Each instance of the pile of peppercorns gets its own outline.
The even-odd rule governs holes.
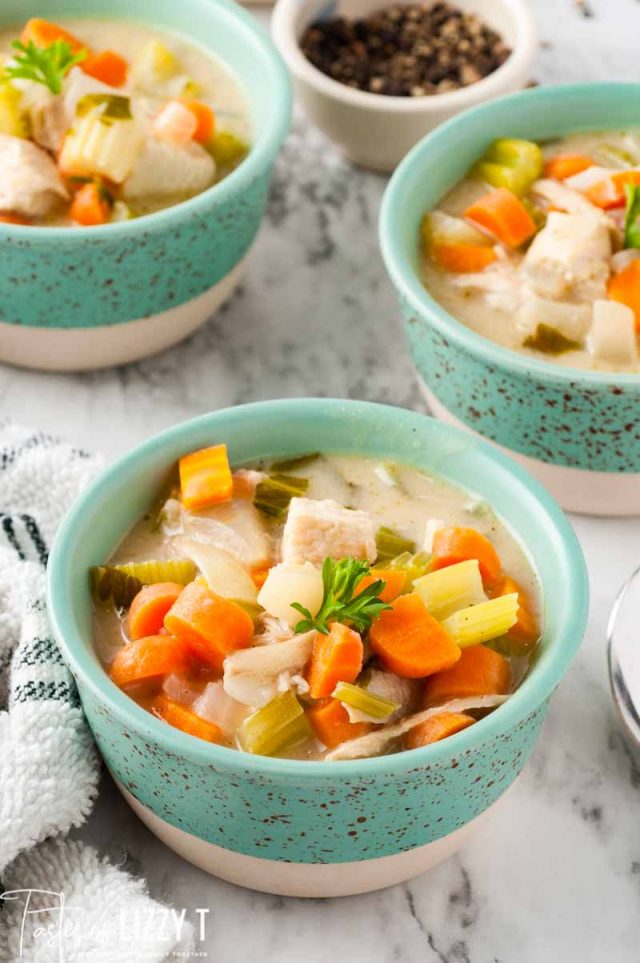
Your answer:
[[[393,96],[416,97],[445,93],[473,84],[490,74],[503,64],[511,52],[500,36],[472,13],[462,11],[442,1],[429,4],[396,5],[379,10],[367,18],[351,20],[340,17],[317,22],[308,27],[301,39],[301,50],[314,66],[336,81],[367,92]]]

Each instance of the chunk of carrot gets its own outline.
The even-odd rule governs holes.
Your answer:
[[[462,713],[444,712],[433,716],[407,732],[404,737],[403,743],[405,749],[415,749],[444,739],[468,727],[476,721],[473,717]]]
[[[307,716],[317,738],[324,746],[331,749],[351,739],[358,738],[373,729],[372,724],[365,722],[351,722],[346,709],[338,700],[331,698],[325,698],[309,708],[307,712]]]
[[[251,577],[256,587],[261,588],[264,584],[272,566],[269,565],[265,566],[260,566],[251,570]]]
[[[507,247],[518,247],[535,234],[537,230],[535,222],[527,209],[515,193],[506,188],[499,188],[482,196],[464,212],[466,218],[493,235]]]
[[[442,704],[456,698],[470,698],[488,695],[500,695],[508,692],[511,678],[510,663],[500,654],[482,645],[475,645],[463,650],[459,661],[452,667],[433,675],[425,681],[424,702],[425,706]]]
[[[331,695],[339,682],[353,683],[362,669],[363,657],[363,643],[359,634],[342,623],[334,622],[329,626],[330,630],[328,634],[317,632],[314,640],[312,653],[306,677],[309,684],[310,695],[316,699]]]
[[[369,638],[372,649],[386,668],[400,676],[411,678],[421,678],[454,665],[460,658],[460,649],[448,632],[430,614],[420,597],[416,593],[401,596],[391,603],[392,609],[383,611],[370,627]]]
[[[399,596],[405,588],[407,580],[407,573],[400,569],[371,569],[369,573],[362,578],[357,588],[356,595],[360,594],[364,589],[378,580],[384,581],[384,587],[380,593],[379,598],[384,602],[389,603]]]
[[[101,186],[94,181],[81,185],[74,195],[70,208],[70,215],[75,222],[83,226],[95,226],[107,223],[110,218],[111,206]]]
[[[586,155],[564,153],[548,159],[545,163],[544,168],[544,177],[563,181],[585,170],[594,165],[594,161]]]
[[[509,576],[505,576],[499,583],[496,590],[491,593],[493,598],[511,594],[518,594],[518,600],[517,621],[506,633],[509,638],[522,644],[522,654],[525,654],[540,637],[540,627],[534,611],[532,602],[525,590],[513,579]]]
[[[474,273],[483,271],[489,264],[496,260],[497,255],[493,247],[463,243],[433,242],[429,247],[429,254],[434,263],[443,270],[454,273]]]
[[[169,632],[183,641],[198,658],[218,671],[222,671],[224,658],[233,651],[250,646],[254,632],[254,626],[251,617],[241,606],[234,602],[216,595],[204,585],[194,582],[186,586],[165,617],[164,623]]]
[[[625,206],[626,202],[625,186],[633,186],[640,185],[640,171],[634,170],[627,170],[615,173],[598,181],[586,188],[583,192],[589,201],[596,206],[603,209],[612,209]]]
[[[2,212],[0,215],[0,223],[20,225],[27,225],[30,223],[29,219],[21,215],[8,212]]]
[[[131,641],[117,652],[109,668],[110,677],[118,686],[123,687],[159,679],[168,674],[185,671],[189,664],[189,651],[182,641],[170,635],[162,635],[158,634]]]
[[[209,742],[219,743],[224,739],[221,729],[213,723],[204,719],[174,700],[170,699],[162,692],[154,700],[151,707],[153,714],[162,719],[169,724],[191,735]]]
[[[159,634],[163,628],[165,616],[176,601],[184,588],[182,584],[170,582],[152,584],[144,586],[134,598],[130,606],[126,622],[127,633],[131,639],[135,640],[148,636]]]
[[[41,18],[32,18],[25,24],[20,37],[21,42],[26,45],[32,41],[36,47],[47,48],[59,40],[65,41],[71,48],[72,52],[76,54],[81,50],[86,50],[90,53],[90,49],[87,44],[59,25]]]
[[[231,499],[233,492],[233,479],[228,458],[226,445],[220,444],[193,452],[182,457],[179,462],[179,472],[183,506],[189,510],[199,510]]]
[[[608,297],[613,300],[626,305],[634,311],[636,320],[636,329],[640,334],[640,260],[633,260],[623,270],[611,276],[608,285]]]
[[[184,103],[194,116],[197,122],[197,126],[193,135],[193,139],[199,143],[206,144],[212,140],[215,132],[215,115],[211,107],[204,103],[196,100],[186,100]]]
[[[117,88],[121,87],[126,83],[128,74],[128,63],[122,56],[111,50],[106,50],[89,56],[79,64],[84,73],[110,86]]]
[[[491,542],[483,535],[474,529],[462,527],[449,527],[436,530],[432,540],[432,559],[431,564],[432,570],[437,570],[468,560],[477,560],[484,585],[490,587],[496,584],[500,578],[502,568],[499,556]]]

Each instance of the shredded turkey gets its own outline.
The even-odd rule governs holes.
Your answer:
[[[299,635],[277,644],[253,647],[237,651],[226,657],[224,664],[223,685],[226,693],[238,702],[256,708],[264,706],[282,690],[282,674],[288,672],[291,686],[296,685],[295,677],[308,661],[311,655],[315,631]]]
[[[435,715],[445,712],[465,712],[470,710],[494,708],[504,703],[510,696],[496,695],[464,699],[454,699],[440,706],[429,708],[359,738],[347,741],[326,754],[325,761],[354,759],[379,755],[384,752],[392,741]]]

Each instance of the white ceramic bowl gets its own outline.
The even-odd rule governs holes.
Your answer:
[[[300,50],[299,41],[306,27],[314,21],[342,15],[352,18],[363,17],[389,4],[393,0],[277,0],[272,19],[272,37],[293,76],[297,96],[311,119],[354,163],[383,172],[392,171],[403,157],[427,132],[459,112],[487,100],[522,88],[528,81],[537,46],[535,25],[528,0],[451,0],[452,5],[475,13],[502,36],[513,52],[507,61],[491,75],[468,87],[449,93],[418,98],[394,97],[356,90],[331,79],[312,65]]]

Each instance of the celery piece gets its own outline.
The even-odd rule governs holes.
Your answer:
[[[581,345],[578,342],[568,338],[555,328],[543,323],[538,324],[535,332],[524,339],[523,346],[549,355],[559,355],[566,352],[580,349]]]
[[[507,138],[495,140],[474,168],[474,173],[494,187],[505,187],[517,194],[524,193],[536,179],[541,176],[543,169],[543,155],[539,145],[531,141]]]
[[[377,560],[384,561],[388,561],[395,558],[401,554],[407,552],[411,554],[415,553],[416,547],[415,542],[402,536],[393,530],[384,526],[379,528],[376,534]]]
[[[269,703],[246,718],[238,730],[237,739],[241,749],[248,753],[271,756],[292,747],[312,735],[312,731],[301,704],[290,689],[272,699]]]
[[[131,173],[144,144],[144,136],[135,120],[117,114],[125,108],[116,102],[129,100],[115,95],[94,95],[107,97],[112,105],[97,105],[77,115],[64,140],[60,156],[60,167],[68,175],[90,176],[101,175],[116,183],[122,183]],[[79,102],[78,107],[93,96],[88,95]]]
[[[270,471],[275,474],[286,474],[291,471],[297,470],[301,468],[306,467],[317,460],[321,457],[319,453],[315,452],[288,459],[280,460],[271,464]]]
[[[397,703],[370,692],[361,686],[340,682],[335,688],[332,694],[335,699],[376,719],[383,721],[399,708]]]
[[[111,222],[118,222],[127,221],[135,218],[135,215],[127,203],[121,200],[116,200],[113,204],[111,214]]]
[[[626,203],[626,210],[624,228],[624,247],[634,249],[640,248],[640,186],[636,185],[625,185]]]
[[[112,566],[97,566],[90,569],[90,578],[92,593],[95,601],[101,604],[107,604],[111,603],[118,609],[127,609],[142,586],[142,581]]]
[[[631,168],[637,165],[640,158],[634,156],[629,152],[618,146],[605,143],[596,148],[593,154],[593,159],[599,165],[616,169],[624,168],[626,169]]]
[[[158,40],[152,40],[145,45],[134,58],[131,71],[136,83],[145,88],[169,80],[181,71],[181,64],[171,50]]]
[[[272,474],[257,485],[253,502],[256,508],[266,514],[279,519],[283,518],[293,497],[298,497],[305,494],[309,485],[308,479],[282,474]]]
[[[76,107],[76,115],[83,118],[95,110],[101,122],[108,125],[118,120],[128,120],[132,119],[130,100],[127,96],[111,94],[97,93],[85,95],[78,100]]]
[[[131,562],[112,566],[110,567],[123,574],[134,578],[144,585],[170,581],[185,585],[194,580],[197,570],[195,564],[189,559],[180,558],[168,560],[152,560],[141,562]]]
[[[29,135],[29,127],[27,118],[20,106],[22,97],[21,93],[8,82],[0,83],[0,133],[26,139]]]
[[[415,580],[414,589],[422,599],[429,611],[436,619],[441,620],[461,609],[486,601],[478,562],[474,558],[430,573]]]
[[[425,552],[419,552],[415,554],[408,552],[404,552],[390,560],[382,567],[390,569],[400,569],[406,573],[407,579],[405,590],[410,591],[415,580],[426,574],[429,568],[431,560],[431,556]]]
[[[453,637],[459,646],[463,648],[477,644],[502,636],[516,623],[519,604],[517,593],[511,593],[458,611],[442,621],[442,625]]]
[[[219,167],[232,169],[242,161],[249,151],[249,145],[234,134],[226,131],[219,131],[215,136],[213,140],[207,147],[209,152]]]

